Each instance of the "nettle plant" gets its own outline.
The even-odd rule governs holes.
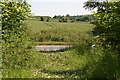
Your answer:
[[[18,69],[23,67],[27,67],[30,66],[30,63],[29,63],[32,57],[31,54],[31,45],[29,35],[29,31],[27,29],[26,20],[27,20],[30,13],[30,7],[29,9],[30,5],[25,1],[16,1],[18,2],[9,1],[3,2],[5,1],[1,2],[0,3],[2,6],[2,54],[3,52],[2,56],[3,62],[2,61],[3,67],[3,69],[8,68]]]

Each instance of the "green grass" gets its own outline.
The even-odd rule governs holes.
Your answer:
[[[103,51],[101,47],[92,48],[90,47],[85,47],[85,45],[82,45],[82,49],[81,46],[76,47],[72,49],[63,52],[51,53],[43,53],[39,52],[34,55],[34,56],[36,59],[34,63],[34,68],[32,70],[32,77],[37,78],[115,78],[117,75],[116,76],[117,62],[116,58],[117,59],[116,55],[113,54],[109,52],[108,53]],[[86,51],[83,51],[84,50]]]
[[[34,55],[35,58],[34,67],[32,70],[32,77],[37,78],[112,78],[117,77],[116,73],[117,63],[117,57],[111,52],[104,52],[102,48],[100,46],[92,47],[90,46],[93,44],[92,39],[93,39],[91,35],[90,34],[94,26],[88,23],[84,22],[76,22],[72,23],[68,22],[67,23],[51,22],[44,22],[32,20],[28,22],[30,26],[29,29],[31,30],[31,34],[32,39],[34,42],[38,42],[37,45],[42,44],[41,42],[43,42],[43,44],[62,44],[75,43],[80,43],[78,46],[71,49],[67,50],[63,52],[49,53],[45,53],[39,52]],[[110,67],[111,66],[113,67]]]
[[[88,60],[88,55],[86,55],[88,52],[84,50],[87,50],[87,46],[85,46],[87,40],[91,41],[91,37],[90,34],[89,34],[93,27],[94,26],[90,24],[85,22],[76,22],[72,23],[68,22],[66,23],[54,22],[56,21],[48,22],[43,22],[35,20],[30,20],[29,23],[29,28],[31,31],[31,33],[30,34],[34,42],[36,42],[35,44],[41,45],[46,44],[70,44],[72,41],[73,45],[75,43],[80,43],[82,47],[79,47],[81,46],[65,51],[66,52],[48,53],[36,53],[34,56],[36,59],[34,63],[33,76],[36,78],[80,78],[85,76],[86,74],[86,68],[87,70],[86,64],[88,64],[89,58]],[[88,45],[90,46],[91,45],[87,44]],[[41,42],[43,43],[40,43]]]
[[[52,22],[43,22],[35,20],[29,20],[29,28],[31,31],[31,35],[30,33],[31,39],[35,42],[79,42],[85,40],[83,39],[87,39],[90,38],[89,34],[93,27],[94,26],[90,24],[85,22],[76,22],[72,23],[68,22],[69,23]]]
[[[80,76],[82,70],[80,72],[79,69],[81,69],[88,63],[87,55],[84,54],[84,56],[80,54],[80,55],[75,53],[77,52],[76,48],[72,49],[71,49],[64,52],[50,53],[35,53],[37,54],[33,56],[37,57],[35,67],[37,67],[33,70],[33,74],[35,78],[41,78],[39,77],[44,78],[78,78],[82,76],[81,74]],[[43,58],[38,58],[38,57],[42,57]]]
[[[120,73],[118,69],[120,64],[119,63],[120,60],[116,57],[119,57],[111,51],[107,52],[103,51],[103,48],[97,45],[95,47],[91,47],[92,44],[94,43],[92,39],[93,39],[91,35],[90,37],[91,30],[93,29],[93,25],[90,24],[85,22],[76,22],[72,23],[68,22],[69,23],[50,22],[43,22],[36,20],[29,20],[29,25],[28,29],[31,30],[30,37],[31,35],[31,38],[36,45],[50,44],[69,44],[72,42],[73,44],[77,43],[81,43],[80,44],[73,48],[68,49],[63,52],[35,52],[31,54],[33,56],[33,60],[31,63],[31,68],[18,70],[11,69],[9,70],[5,70],[2,72],[6,75],[3,75],[5,79],[6,78],[57,78],[81,78],[111,78],[120,77]]]

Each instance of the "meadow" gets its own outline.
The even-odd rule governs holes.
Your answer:
[[[85,22],[75,22],[73,23],[69,22],[65,23],[55,22],[54,21],[50,22],[35,20],[29,20],[29,29],[31,30],[30,34],[31,38],[34,42],[76,42],[76,43],[80,41],[84,41],[82,40],[90,38],[89,34],[93,27],[94,26],[90,24]]]
[[[71,23],[69,22],[65,23],[61,23],[56,21],[50,21],[50,22],[35,20],[28,20],[27,23],[29,24],[28,29],[30,30],[30,34],[32,42],[35,43],[32,45],[53,45],[51,44],[58,45],[63,45],[72,43],[76,43],[78,44],[74,47],[63,51],[57,52],[39,52],[34,50],[34,53],[31,53],[31,54],[33,58],[31,65],[31,67],[29,68],[18,70],[10,69],[9,71],[8,69],[3,71],[3,77],[6,78],[49,78],[52,80],[58,79],[58,78],[62,80],[66,78],[79,80],[80,79],[87,78],[85,79],[92,78],[105,78],[109,80],[111,79],[115,79],[115,77],[119,77],[119,71],[117,71],[118,67],[118,64],[119,60],[117,60],[117,55],[112,53],[112,51],[106,52],[108,51],[104,51],[102,47],[98,45],[93,46],[96,42],[97,41],[95,37],[92,36],[91,32],[94,27],[93,25],[88,23],[89,22],[75,22]]]
[[[72,48],[61,52],[52,52],[54,53],[46,52],[37,52],[32,56],[36,59],[33,62],[33,67],[30,75],[29,76],[36,78],[78,78],[111,78],[118,77],[117,73],[116,75],[117,63],[117,56],[113,54],[111,53],[113,52],[105,52],[101,46],[97,45],[94,47],[91,46],[95,43],[96,43],[97,40],[91,35],[91,32],[94,27],[93,25],[88,23],[89,22],[77,22],[69,23],[71,22],[63,23],[53,21],[49,22],[48,22],[36,20],[29,20],[29,28],[31,31],[30,35],[33,42],[39,42],[35,45],[40,44],[44,45],[50,44],[48,45],[55,44],[53,45],[60,44],[58,45],[73,43],[81,43],[75,47]]]
[[[85,72],[79,71],[79,69],[82,69],[87,62],[86,63],[86,58],[88,58],[84,56],[80,56],[79,54],[84,54],[84,50],[81,46],[81,50],[83,50],[79,52],[80,46],[78,49],[78,47],[71,50],[72,49],[63,52],[49,53],[50,52],[46,53],[39,52],[41,53],[36,53],[35,58],[37,55],[37,58],[35,65],[37,65],[34,67],[36,67],[34,71],[33,69],[33,74],[35,78],[40,78],[38,77],[45,78],[79,78],[84,75],[79,75]],[[56,22],[58,21],[46,22],[44,20],[44,22],[37,20],[31,20],[29,24],[30,26],[31,34],[29,34],[33,37],[31,39],[35,42],[40,42],[44,43],[42,45],[46,44],[50,44],[50,43],[55,45],[58,44],[73,43],[85,43],[85,39],[86,40],[91,38],[90,33],[93,27],[91,24],[84,22],[79,22],[69,23],[71,22],[64,23]],[[39,58],[38,56],[42,56],[42,58]],[[88,47],[89,46],[86,46],[86,50]]]
[[[0,78],[2,78],[2,80],[9,79],[18,78],[21,79],[21,78],[26,80],[31,78],[32,79],[40,79],[45,80],[43,79],[49,78],[50,80],[54,80],[60,78],[60,80],[78,80],[82,79],[89,80],[87,79],[93,80],[97,78],[97,79],[114,80],[120,80],[120,49],[119,40],[120,42],[119,35],[119,25],[120,21],[119,16],[119,2],[105,2],[101,3],[97,2],[94,3],[89,5],[89,2],[86,2],[84,8],[88,9],[97,8],[97,12],[93,14],[97,16],[97,21],[96,18],[92,16],[94,15],[71,16],[68,14],[65,16],[54,16],[54,20],[48,16],[44,16],[44,17],[48,17],[44,21],[42,16],[34,16],[30,15],[30,6],[26,1],[22,2],[7,2],[3,0],[0,4],[3,5],[2,10],[2,41],[2,57],[0,57],[3,60],[0,64],[0,69],[1,67],[2,75],[0,72]],[[34,48],[35,45],[54,45],[74,45],[74,47],[60,51],[55,52],[46,52],[36,51]],[[90,24],[94,22],[94,25]],[[95,20],[93,21],[91,23],[91,20]],[[98,36],[92,36],[94,35],[92,34],[96,35]],[[95,6],[92,5],[95,4]],[[83,22],[80,21],[85,21]]]
[[[10,1],[7,2],[3,0],[0,4],[2,5],[1,15],[2,19],[2,41],[1,39],[2,45],[2,55],[0,59],[2,59],[0,63],[0,68],[2,72],[2,75],[0,72],[0,77],[3,80],[9,79],[13,80],[13,78],[18,79],[22,79],[20,78],[27,80],[31,78],[31,79],[40,80],[38,79],[46,80],[46,78],[49,78],[50,80],[54,80],[59,78],[61,80],[79,80],[83,79],[88,80],[88,79],[93,80],[97,78],[98,79],[113,80],[120,80],[120,47],[119,43],[120,39],[119,32],[120,25],[119,10],[120,10],[119,5],[120,2],[95,2],[93,3],[89,2],[85,2],[84,4],[84,8],[89,10],[96,9],[97,7],[97,12],[94,13],[95,17],[92,15],[84,15],[70,16],[68,13],[66,16],[62,16],[58,15],[51,18],[48,16],[34,16],[30,15],[30,8],[31,6],[25,1],[12,2]],[[35,45],[70,45],[75,45],[71,48],[52,52],[36,51],[34,48]],[[94,35],[92,34],[96,35],[98,36],[92,36]]]

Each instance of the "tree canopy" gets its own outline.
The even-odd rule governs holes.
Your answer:
[[[89,1],[85,3],[84,7],[87,9],[93,10],[93,9],[97,8],[97,12],[94,14],[97,18],[97,21],[93,23],[95,26],[94,30],[93,31],[93,35],[98,36],[99,36],[100,40],[102,44],[105,48],[106,49],[111,49],[117,51],[116,53],[120,53],[120,34],[119,36],[120,32],[120,1],[116,2],[99,2],[97,1],[93,2]]]

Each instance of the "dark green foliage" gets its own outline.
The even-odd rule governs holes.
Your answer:
[[[56,15],[52,18],[59,18],[64,17],[60,15],[56,16]]]
[[[96,25],[96,26],[93,31],[93,34],[97,36],[98,34],[99,36],[99,38],[101,38],[102,45],[106,48],[104,49],[113,49],[117,51],[117,53],[120,53],[120,34],[119,36],[120,32],[120,28],[119,30],[120,26],[120,12],[119,14],[120,6],[120,2],[112,2],[106,3],[108,2],[102,2],[104,3],[100,3],[98,4],[102,6],[98,8],[98,12],[94,15],[97,16],[98,20],[93,23],[92,21],[92,23]],[[85,4],[88,5],[88,4],[89,3]],[[90,4],[91,6],[91,3]]]
[[[97,42],[98,43],[104,48],[103,50],[107,52],[103,55],[104,54],[100,54],[103,56],[101,60],[99,60],[97,64],[94,67],[94,69],[92,73],[91,74],[92,77],[107,78],[119,78],[120,76],[120,67],[119,69],[120,65],[119,63],[120,59],[120,34],[119,36],[120,32],[120,11],[119,13],[120,9],[120,1],[116,2],[88,2],[90,1],[86,2],[84,7],[87,9],[91,9],[91,10],[95,8],[97,8],[97,13],[93,14],[97,17],[97,20],[90,22],[95,25],[95,28],[93,30],[93,35],[97,36],[96,39],[98,39]],[[97,74],[102,74],[100,75]]]
[[[70,17],[69,13],[68,15],[67,13],[66,17]]]
[[[42,17],[41,16],[40,21],[44,21],[44,18]]]
[[[63,17],[62,21],[64,22],[68,22],[68,21],[67,17]]]
[[[59,22],[68,22],[68,18],[67,17],[63,17],[59,19]]]
[[[97,20],[94,20],[90,21],[90,25],[91,24],[97,23]]]
[[[59,22],[62,22],[62,19],[59,19]]]
[[[57,16],[56,15],[52,18],[56,18]]]
[[[28,25],[25,25],[25,20],[27,20],[30,10],[29,8],[30,6],[27,2],[21,1],[23,2],[1,2],[2,6],[3,4],[2,13],[3,13],[2,16],[2,54],[3,52],[2,56],[3,60],[2,64],[3,70],[3,77],[9,76],[8,75],[7,73],[10,71],[6,72],[6,69],[11,69],[15,70],[19,69],[19,70],[23,68],[29,68],[31,64],[30,63],[31,59],[32,61],[31,50],[31,45],[29,35],[29,31],[28,31],[26,26]]]
[[[49,22],[49,18],[47,18],[46,22]]]
[[[35,16],[33,15],[32,17],[38,20],[40,20],[41,17],[45,18],[43,19],[52,18],[49,16]]]
[[[77,21],[81,21],[88,22],[93,20],[97,20],[95,19],[97,18],[92,15],[81,15],[83,16],[79,16],[75,17],[76,22]]]
[[[74,19],[71,19],[70,22],[74,22]]]
[[[53,18],[59,19],[59,22],[68,22],[81,21],[88,22],[94,20],[96,20],[96,17],[92,15],[83,15],[71,16],[68,14],[65,16],[56,16],[56,14]]]
[[[118,72],[118,65],[119,61],[116,59],[118,59],[116,54],[113,54],[112,50],[111,52],[105,51],[107,52],[103,52],[103,50],[100,46],[98,50],[97,48],[99,47],[97,47],[92,49],[94,49],[94,52],[91,53],[90,51],[89,54],[90,58],[89,56],[90,61],[87,63],[91,63],[87,66],[89,66],[87,72],[88,72],[87,75],[89,78],[104,78],[110,80],[111,78],[117,80],[115,79],[119,77],[118,74],[119,70]]]
[[[84,15],[70,16],[68,13],[66,16],[62,16],[60,15],[56,16],[56,15],[52,18],[49,16],[33,16],[32,18],[36,20],[45,21],[49,22],[47,20],[51,21],[55,22],[53,21],[58,22],[56,21],[61,22],[70,22],[79,21],[88,22],[92,20],[96,20],[96,17],[92,15]],[[49,19],[48,20],[48,18],[49,18]]]

